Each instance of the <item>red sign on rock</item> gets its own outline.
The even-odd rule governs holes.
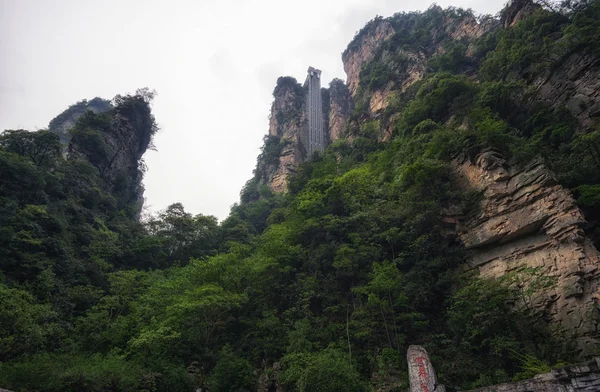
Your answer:
[[[436,376],[426,351],[422,346],[410,346],[408,350],[407,357],[409,369],[410,392],[442,392],[446,390],[443,386],[438,386]]]

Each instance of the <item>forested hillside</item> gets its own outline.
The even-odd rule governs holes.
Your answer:
[[[473,16],[472,11],[434,6],[422,13],[401,13],[372,20],[357,35],[343,55],[359,77],[346,80],[354,101],[344,132],[322,154],[316,153],[288,178],[286,193],[278,193],[262,180],[260,169],[278,162],[287,141],[267,135],[255,176],[241,192],[241,200],[222,223],[212,216],[188,214],[178,202],[150,219],[140,220],[144,153],[157,129],[150,107],[153,94],[143,90],[102,103],[103,108],[78,114],[68,137],[48,131],[7,130],[0,135],[0,387],[18,391],[196,391],[402,391],[408,388],[405,353],[409,344],[420,344],[428,349],[441,382],[451,391],[522,379],[597,353],[581,346],[574,330],[554,321],[532,298],[558,285],[542,268],[519,268],[494,279],[481,275],[465,261],[471,257],[457,226],[482,215],[482,199],[500,197],[463,186],[456,169],[489,151],[518,168],[537,162],[555,174],[552,185],[571,192],[589,224],[583,227],[591,245],[600,246],[600,96],[597,79],[580,77],[600,67],[600,0],[537,4],[526,1],[513,1],[498,18]],[[594,342],[600,319],[592,302],[586,303],[590,282],[572,297],[580,300],[587,342]],[[372,33],[386,41],[355,71],[351,61],[362,39]],[[554,90],[575,82],[578,100],[553,100]],[[298,88],[292,77],[279,80]],[[65,155],[60,141],[70,141]],[[479,27],[469,30],[473,19]]]

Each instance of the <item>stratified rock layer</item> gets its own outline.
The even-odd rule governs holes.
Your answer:
[[[582,364],[564,367],[564,368],[553,370],[549,373],[539,375],[532,379],[516,382],[485,387],[470,391],[471,392],[596,392],[600,390],[600,358],[596,358],[592,360]]]
[[[578,121],[582,128],[592,127],[600,123],[600,58],[588,54],[576,53],[567,57],[560,66],[538,77],[529,83],[536,89],[538,99],[544,100],[557,109],[564,105]]]
[[[492,151],[485,151],[477,156],[473,163],[468,159],[454,162],[460,179],[464,188],[481,191],[482,199],[478,213],[462,222],[457,221],[459,237],[471,254],[469,264],[480,271],[483,276],[497,277],[524,267],[538,269],[543,276],[555,278],[555,284],[550,288],[534,294],[530,299],[529,305],[545,311],[547,316],[564,327],[565,331],[576,336],[580,348],[585,354],[596,351],[596,322],[593,295],[600,292],[599,272],[600,254],[583,232],[584,217],[568,190],[557,184],[551,171],[540,162],[533,162],[524,167],[508,164],[499,154]]]

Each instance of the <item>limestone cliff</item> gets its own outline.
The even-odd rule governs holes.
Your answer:
[[[388,75],[384,83],[373,88],[373,84],[363,86],[371,90],[369,105],[371,115],[383,110],[387,106],[390,93],[396,90],[406,91],[413,83],[421,79],[426,71],[426,63],[433,55],[445,52],[445,47],[454,41],[463,41],[470,45],[475,40],[498,26],[498,22],[490,18],[480,20],[471,13],[460,13],[449,10],[444,10],[438,6],[432,6],[426,13],[436,20],[435,25],[425,25],[417,13],[400,13],[388,18],[377,17],[368,23],[354,38],[342,56],[344,68],[347,75],[347,83],[352,96],[356,99],[361,83],[366,81],[369,62],[377,61],[387,68]],[[424,37],[410,37],[418,29],[427,29]],[[412,41],[416,41],[416,45],[412,45]]]
[[[75,128],[67,152],[67,158],[86,160],[96,167],[107,187],[123,208],[127,208],[133,215],[137,215],[141,209],[143,201],[143,187],[141,183],[143,175],[144,166],[142,156],[150,145],[152,135],[156,132],[157,128],[146,97],[139,95],[118,96],[115,99],[115,107],[101,116],[84,119],[85,125]]]
[[[553,288],[541,290],[531,298],[531,306],[541,309],[548,318],[563,326],[565,331],[577,337],[579,349],[588,354],[594,352],[597,336],[591,314],[594,305],[592,296],[600,294],[600,254],[584,231],[586,220],[569,191],[558,184],[552,171],[540,160],[529,162],[508,162],[495,151],[484,151],[474,159],[464,158],[456,160],[454,164],[464,189],[480,191],[482,195],[479,214],[472,217],[445,217],[456,224],[457,236],[471,254],[468,264],[486,276],[501,276],[524,267],[537,269],[541,274],[554,280]],[[349,89],[356,103],[356,110],[349,126],[351,132],[358,132],[362,123],[369,121],[381,125],[379,140],[386,141],[392,137],[394,123],[400,116],[398,98],[409,100],[416,94],[409,89],[433,69],[435,57],[448,51],[456,44],[463,45],[467,59],[475,56],[477,39],[497,29],[510,29],[542,7],[530,0],[515,0],[508,4],[500,20],[475,18],[472,14],[432,7],[425,13],[437,22],[429,27],[413,14],[397,14],[389,18],[375,18],[360,31],[343,54],[343,58]],[[528,92],[527,104],[543,101],[556,110],[567,109],[579,123],[579,130],[583,132],[600,124],[600,58],[590,53],[574,51],[555,61],[554,66],[543,69],[531,67],[512,77],[523,82]],[[476,78],[477,67],[469,68],[469,61],[465,61],[466,66],[459,72]],[[415,30],[424,32],[420,37],[412,35]],[[419,44],[411,44],[412,38]]]
[[[354,103],[350,95],[348,87],[341,79],[334,79],[329,86],[329,95],[330,97],[328,115],[328,132],[330,141],[334,141],[343,137],[344,135],[347,121],[354,107]]]
[[[573,53],[564,60],[560,67],[556,67],[527,81],[536,91],[536,97],[549,103],[555,108],[566,107],[579,122],[582,129],[592,127],[600,123],[600,58],[587,53]]]
[[[299,84],[295,78],[289,77],[280,77],[274,90],[269,121],[269,130],[262,153],[259,157],[255,171],[255,181],[260,185],[267,185],[275,192],[287,192],[287,183],[289,176],[296,173],[298,166],[308,158],[307,147],[307,130],[308,124],[306,110],[306,88]],[[323,88],[321,92],[323,104],[323,119],[325,126],[325,139],[328,144],[343,137],[348,118],[353,109],[353,101],[344,82],[338,79],[333,79],[328,89]]]
[[[78,118],[82,116],[87,110],[97,113],[103,113],[113,109],[112,104],[107,100],[97,97],[90,100],[83,100],[71,106],[63,112],[50,121],[48,128],[50,131],[58,135],[64,147],[65,152],[71,139],[70,129],[74,127]]]
[[[534,12],[542,7],[538,4],[534,3],[530,0],[513,0],[508,3],[506,8],[503,13],[501,20],[502,25],[506,28],[513,26],[520,21],[534,13]]]
[[[306,154],[305,142],[302,131],[307,125],[305,110],[304,88],[293,78],[279,78],[273,94],[274,100],[272,105],[269,126],[269,136],[277,138],[279,145],[279,153],[272,164],[259,161],[259,166],[264,172],[262,180],[276,192],[286,192],[288,176],[294,173]]]
[[[585,354],[594,352],[598,338],[591,314],[594,310],[593,296],[600,295],[600,254],[585,232],[586,220],[569,190],[560,185],[547,165],[540,158],[530,162],[508,161],[495,150],[483,150],[478,156],[456,158],[453,164],[463,189],[480,192],[482,196],[476,215],[463,216],[461,211],[447,214],[444,218],[469,253],[468,265],[486,276],[502,276],[525,267],[547,278],[553,284],[529,296],[527,305],[540,310],[548,318],[576,337],[580,351]],[[389,18],[377,17],[366,25],[355,37],[342,56],[348,84],[335,79],[330,86],[326,117],[330,142],[345,137],[353,138],[366,122],[380,126],[379,141],[392,139],[395,125],[405,106],[417,93],[413,87],[428,74],[437,71],[436,58],[454,50],[462,56],[461,67],[451,71],[476,81],[481,60],[479,39],[498,29],[511,29],[542,8],[531,0],[514,0],[507,5],[500,20],[476,17],[469,12],[432,6],[425,14],[397,14]],[[520,83],[523,106],[541,101],[557,112],[566,109],[577,122],[576,132],[585,132],[600,123],[600,58],[589,52],[575,50],[565,54],[551,67],[527,67],[510,76]],[[268,170],[263,168],[263,182],[279,193],[286,190],[287,179],[304,159],[302,130],[306,122],[302,88],[295,81],[289,85],[276,87],[269,134],[280,139],[280,153]],[[440,121],[459,128],[469,125],[454,122],[452,111]]]
[[[595,349],[595,326],[591,317],[594,295],[600,294],[600,254],[582,230],[586,220],[568,190],[557,184],[552,172],[541,162],[535,161],[524,166],[507,162],[495,151],[484,151],[472,161],[466,158],[454,161],[463,188],[480,191],[483,196],[476,215],[463,220],[456,219],[458,236],[470,253],[469,266],[479,269],[483,276],[498,277],[518,270],[523,267],[537,269],[542,276],[553,277],[551,287],[534,294],[528,300],[528,305],[543,310],[548,317],[563,326],[565,331],[577,336],[579,347],[587,353],[593,353]]]
[[[384,42],[394,35],[394,31],[391,22],[381,17],[377,17],[359,31],[342,56],[344,66],[344,70],[347,76],[347,84],[352,96],[354,96],[358,87],[360,73],[362,69],[363,65],[373,60],[378,50]]]

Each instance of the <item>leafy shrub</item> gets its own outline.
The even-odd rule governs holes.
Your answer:
[[[211,391],[220,392],[230,392],[255,391],[257,382],[253,366],[246,360],[236,355],[229,346],[226,346],[220,351],[218,359],[208,378],[208,385]]]
[[[358,373],[354,368],[348,358],[347,354],[332,348],[328,348],[319,352],[313,353],[307,353],[291,354],[284,357],[283,362],[284,370],[279,378],[282,384],[301,392],[313,391],[316,392],[335,392],[340,391],[359,392],[368,390]]]

